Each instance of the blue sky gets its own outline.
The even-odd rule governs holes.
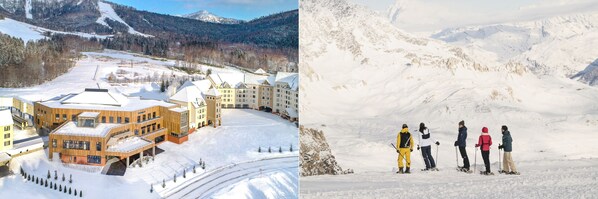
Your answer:
[[[163,14],[178,15],[193,13],[199,10],[207,10],[217,15],[225,17],[247,20],[250,20],[258,17],[289,10],[298,9],[298,0],[108,0],[108,1],[120,4],[134,7],[139,10],[144,10]]]

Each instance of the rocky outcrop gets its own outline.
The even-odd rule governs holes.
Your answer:
[[[334,156],[332,155],[331,150],[322,131],[319,131],[315,129],[306,128],[302,126],[300,128],[300,143],[301,147],[300,156],[300,164],[301,170],[300,172],[301,176],[323,175],[327,174],[332,175],[336,175],[345,173],[337,163]]]

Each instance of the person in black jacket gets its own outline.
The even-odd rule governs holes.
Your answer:
[[[465,171],[469,171],[470,167],[470,165],[468,157],[466,150],[467,129],[465,125],[463,120],[459,122],[459,132],[457,141],[455,141],[454,146],[458,146],[459,148],[460,153],[463,160],[463,165],[462,170]]]

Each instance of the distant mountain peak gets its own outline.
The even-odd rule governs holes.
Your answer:
[[[230,18],[223,17],[213,14],[206,10],[201,10],[199,11],[194,13],[183,15],[181,16],[183,17],[202,21],[207,22],[225,24],[238,24],[243,22],[245,21],[241,20]]]

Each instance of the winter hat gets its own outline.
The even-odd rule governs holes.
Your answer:
[[[403,123],[402,128],[408,128],[408,127],[405,123],[404,125]]]
[[[483,127],[482,130],[483,133],[488,133],[488,128],[487,127]]]
[[[463,125],[464,127],[464,121],[463,120],[459,122],[459,125]]]
[[[503,132],[504,131],[508,130],[508,127],[505,125],[504,124],[501,128]]]

